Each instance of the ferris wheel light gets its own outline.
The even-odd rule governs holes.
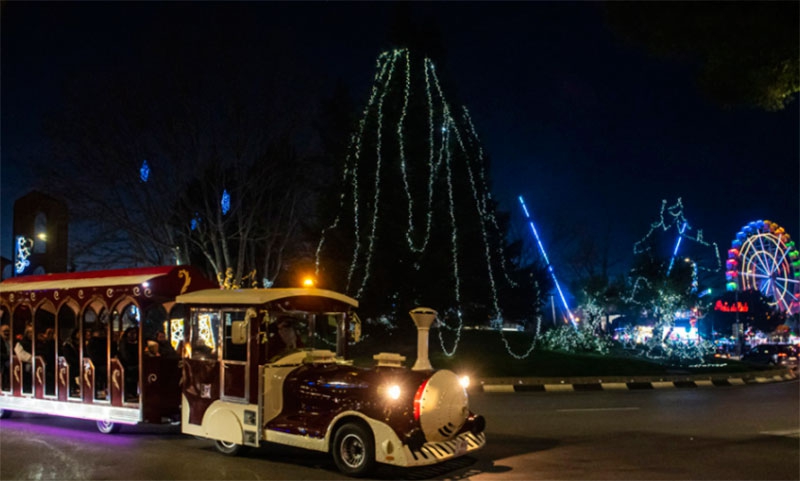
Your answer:
[[[740,290],[757,290],[770,300],[769,305],[790,315],[799,312],[800,286],[800,261],[796,260],[800,255],[783,228],[771,221],[754,221],[745,226],[732,243],[733,248],[729,252],[729,259],[726,263],[727,270],[726,275],[726,287],[729,291]]]

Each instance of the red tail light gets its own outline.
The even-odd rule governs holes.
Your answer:
[[[427,378],[419,387],[414,397],[414,418],[416,422],[420,419],[421,409],[421,398],[424,391],[428,382]]]

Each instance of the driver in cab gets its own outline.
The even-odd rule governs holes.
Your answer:
[[[304,346],[297,332],[295,320],[290,317],[280,317],[275,324],[277,334],[274,332],[270,334],[268,348],[268,354],[271,361],[274,361],[281,357],[298,349]]]

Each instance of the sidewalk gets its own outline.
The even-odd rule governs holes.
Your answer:
[[[650,376],[566,377],[562,378],[518,377],[482,378],[468,389],[472,392],[548,392],[593,391],[660,389],[716,387],[789,381],[798,378],[796,370],[781,368],[764,371],[758,371],[734,374],[670,375],[654,377]]]

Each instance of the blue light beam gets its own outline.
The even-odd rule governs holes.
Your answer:
[[[565,310],[573,326],[576,327],[577,323],[568,305],[560,285],[557,279],[552,265],[550,262],[530,215],[522,196],[518,196],[525,216],[528,221],[529,225],[538,245],[540,251],[545,260],[549,272],[553,280]]]
[[[683,237],[683,234],[688,224],[685,220],[683,224],[679,230],[679,235],[673,252],[667,272],[668,277],[673,266],[674,262],[676,256]]]

